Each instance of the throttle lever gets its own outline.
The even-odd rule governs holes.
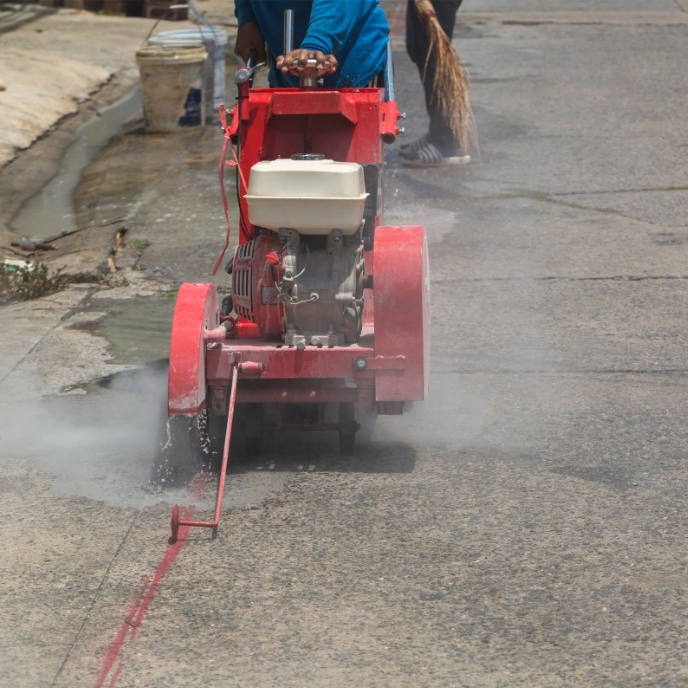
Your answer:
[[[255,70],[267,64],[265,61],[254,65],[253,62],[255,58],[253,52],[252,52],[245,66],[242,66],[237,69],[234,75],[234,80],[237,85],[252,80]]]

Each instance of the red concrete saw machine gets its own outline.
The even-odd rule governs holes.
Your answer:
[[[395,141],[400,115],[390,86],[325,90],[309,79],[300,88],[278,89],[251,88],[253,69],[249,66],[237,70],[238,100],[229,124],[223,119],[226,146],[238,147],[239,243],[226,269],[231,275],[231,295],[221,300],[213,283],[184,283],[179,290],[172,325],[169,368],[167,429],[156,470],[174,474],[207,468],[214,449],[220,473],[213,521],[184,521],[175,505],[172,518],[172,541],[177,539],[179,526],[209,527],[217,534],[231,439],[242,440],[247,453],[259,453],[261,436],[272,430],[329,430],[338,432],[341,454],[352,455],[360,419],[366,416],[403,414],[405,403],[424,399],[428,390],[430,333],[428,253],[424,226],[385,226],[383,219],[383,144]]]

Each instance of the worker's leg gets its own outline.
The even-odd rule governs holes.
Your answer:
[[[427,30],[420,18],[412,0],[408,0],[406,29],[406,42],[408,55],[418,68],[424,88],[426,106],[430,120],[430,126],[428,134],[402,148],[404,155],[415,155],[430,142],[445,157],[456,156],[459,152],[456,148],[453,134],[448,122],[441,114],[432,94],[432,86],[434,81],[436,65],[432,59],[427,60],[430,46]],[[456,15],[462,0],[432,0],[438,22],[448,37],[452,39]]]
[[[406,23],[406,47],[408,55],[417,67],[422,80],[425,58],[429,49],[429,41],[426,32],[419,19],[413,0],[408,0],[407,4]],[[401,146],[401,151],[410,154],[414,153],[420,148],[427,144],[428,134],[423,135],[423,136]],[[426,92],[426,109],[427,107],[427,90]]]
[[[435,71],[435,62],[431,60],[432,66],[432,74],[429,62],[426,77],[426,97],[430,119],[430,140],[443,151],[448,150],[454,153],[459,153],[455,148],[454,135],[449,124],[439,111],[437,103],[433,102],[432,98],[428,93],[428,86],[434,81]],[[462,0],[433,0],[438,22],[451,41],[453,35],[457,12]]]

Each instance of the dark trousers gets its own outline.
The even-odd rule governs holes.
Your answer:
[[[430,46],[426,28],[421,22],[412,0],[408,0],[406,28],[406,43],[408,55],[418,68],[424,87],[426,106],[430,120],[429,135],[429,140],[445,154],[457,152],[454,137],[448,123],[439,111],[437,104],[433,102],[432,91],[436,67],[432,59],[426,62]],[[456,14],[463,0],[432,0],[438,22],[449,38],[453,37]]]

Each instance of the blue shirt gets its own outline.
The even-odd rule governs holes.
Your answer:
[[[389,27],[383,10],[377,6],[379,0],[235,0],[235,12],[239,25],[249,22],[257,23],[266,41],[272,60],[270,67],[270,83],[274,86],[299,86],[299,79],[277,71],[274,65],[274,59],[283,53],[284,10],[294,9],[294,48],[302,48],[334,55],[338,61],[338,67],[335,73],[324,77],[324,86],[329,87],[348,87],[365,86],[378,74],[384,70],[386,64]]]

